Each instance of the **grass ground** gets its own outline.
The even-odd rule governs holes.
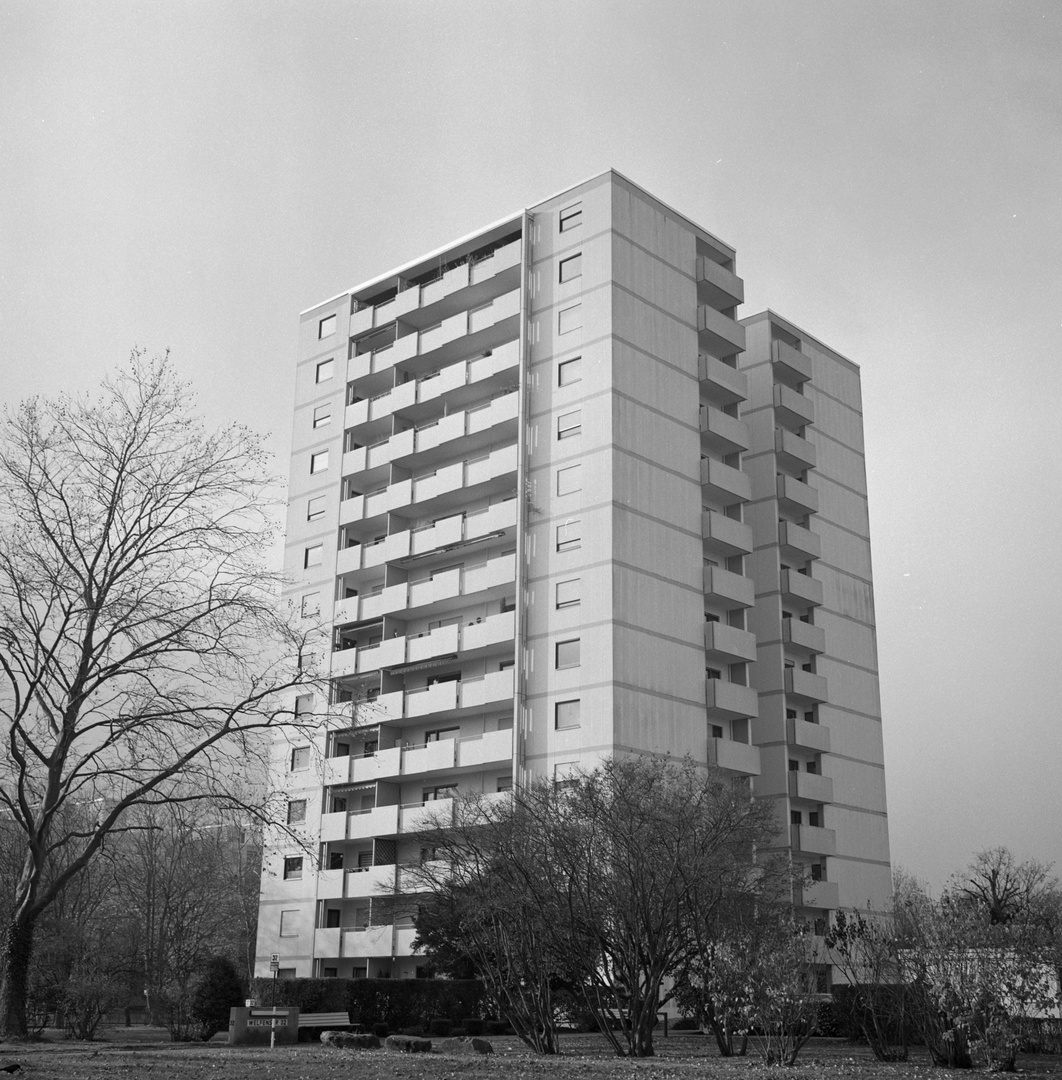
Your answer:
[[[600,1036],[565,1036],[562,1058],[536,1058],[515,1038],[494,1038],[495,1057],[469,1058],[439,1054],[407,1056],[385,1051],[335,1051],[310,1043],[276,1049],[233,1047],[217,1041],[207,1044],[173,1044],[165,1041],[165,1032],[149,1029],[120,1029],[102,1033],[107,1041],[83,1044],[56,1038],[30,1045],[0,1045],[0,1068],[14,1061],[23,1065],[18,1077],[30,1080],[156,1080],[351,1080],[553,1080],[606,1080],[611,1077],[633,1075],[642,1080],[812,1080],[819,1078],[869,1080],[944,1080],[951,1074],[932,1068],[927,1056],[918,1049],[906,1064],[880,1064],[866,1049],[835,1040],[811,1040],[794,1068],[782,1070],[761,1065],[753,1058],[721,1060],[711,1041],[693,1033],[657,1039],[657,1058],[632,1061],[617,1059]],[[1018,1068],[1023,1077],[1062,1077],[1062,1057],[1029,1056],[1019,1059]]]

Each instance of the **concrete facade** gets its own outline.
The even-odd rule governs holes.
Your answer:
[[[276,743],[275,783],[288,793],[290,833],[272,837],[263,876],[257,956],[281,953],[282,975],[415,977],[411,917],[386,897],[401,884],[402,866],[423,857],[412,836],[428,816],[449,813],[455,792],[496,796],[536,776],[562,777],[616,753],[670,754],[718,764],[778,807],[780,841],[820,879],[798,899],[807,917],[823,923],[837,906],[884,908],[890,889],[858,368],[772,313],[737,322],[743,291],[733,249],[615,172],[608,172],[302,314],[286,554],[293,605],[310,622],[324,624],[328,701],[304,699],[299,707],[329,715],[316,739]]]

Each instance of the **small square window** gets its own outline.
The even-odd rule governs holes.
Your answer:
[[[575,578],[556,583],[555,600],[556,609],[577,606],[581,603],[581,579]]]
[[[338,968],[334,966],[325,966],[323,969],[323,978],[338,978]]]
[[[571,520],[557,526],[556,537],[556,551],[561,552],[577,549],[581,546],[581,520]]]
[[[306,548],[304,552],[304,568],[309,568],[321,565],[323,561],[323,545],[318,544]]]
[[[331,411],[332,409],[331,402],[314,408],[313,421],[313,428],[319,428],[328,425],[331,420]]]
[[[583,327],[582,304],[576,304],[558,311],[558,335],[564,335]]]
[[[305,824],[307,803],[305,799],[298,800],[290,800],[287,805],[287,824]]]
[[[329,462],[329,452],[327,449],[318,452],[311,455],[310,462],[310,474],[317,474],[327,470]]]
[[[582,377],[582,357],[575,357],[558,364],[558,386],[566,386],[581,381]]]
[[[312,713],[314,702],[314,696],[311,694],[304,694],[296,697],[294,711],[296,719]],[[309,749],[305,748],[307,756],[306,760],[308,765],[308,759]]]
[[[330,336],[335,333],[337,324],[337,318],[336,313],[319,320],[319,339],[323,339]]]
[[[301,617],[306,618],[317,617],[320,613],[320,592],[313,592],[302,596],[300,609],[301,611]]]
[[[555,655],[555,665],[557,669],[561,669],[578,667],[581,663],[580,656],[580,638],[556,642]]]
[[[581,704],[580,699],[564,700],[555,703],[555,725],[558,730],[575,728],[580,726]]]
[[[558,440],[581,434],[581,409],[558,415],[557,426],[557,436]]]
[[[559,283],[565,283],[582,276],[581,262],[583,254],[579,253],[560,261],[559,268]]]
[[[711,725],[711,737],[714,739],[722,739],[724,736],[724,728],[720,725]]]
[[[307,505],[307,520],[310,521],[321,519],[326,514],[327,502],[326,496],[316,496],[309,499]]]
[[[800,825],[802,822],[802,813],[799,811],[791,811],[790,818],[791,824],[796,825]]]
[[[294,747],[291,752],[291,771],[302,771],[308,769],[310,761],[310,747]]]
[[[511,774],[506,774],[501,776],[497,777],[496,786],[496,790],[498,793],[512,790],[513,784]]]
[[[280,921],[279,936],[284,937],[298,936],[298,921],[299,911],[295,909],[293,910],[282,910],[280,913]]]
[[[303,856],[285,857],[283,865],[283,876],[285,880],[300,880],[303,875]]]
[[[581,224],[581,218],[582,210],[581,203],[577,203],[560,210],[559,217],[559,231],[562,233],[573,229]]]
[[[576,464],[557,470],[557,495],[562,496],[581,491],[581,465]]]
[[[334,376],[334,359],[329,359],[316,364],[315,382],[319,384],[329,380]]]

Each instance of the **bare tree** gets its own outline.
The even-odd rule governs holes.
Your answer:
[[[951,878],[951,892],[959,897],[964,897],[982,909],[993,925],[1006,925],[1016,920],[1035,921],[1040,909],[1059,888],[1058,878],[1052,875],[1052,866],[1035,860],[1017,861],[1007,847],[998,847],[979,852],[968,867]]]
[[[37,922],[71,879],[82,872],[115,830],[140,827],[126,818],[133,807],[225,795],[224,779],[238,773],[242,756],[259,751],[255,735],[293,720],[291,689],[309,678],[298,662],[307,646],[277,607],[278,577],[262,567],[273,533],[266,455],[255,435],[238,425],[208,434],[192,410],[190,389],[176,378],[166,358],[150,360],[135,352],[129,366],[104,384],[97,399],[30,400],[5,417],[0,445],[0,712],[6,729],[0,764],[0,809],[21,839],[22,855],[11,893],[0,955],[0,1036],[25,1037],[27,978]]]

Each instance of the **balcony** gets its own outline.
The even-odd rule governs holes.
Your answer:
[[[819,606],[823,603],[823,584],[809,575],[800,573],[791,569],[782,569],[780,577],[780,582],[782,597],[788,603],[801,609]]]
[[[715,549],[727,555],[748,554],[753,550],[753,541],[751,528],[740,521],[730,518],[715,510],[704,510],[702,514],[702,534],[705,544],[709,544]]]
[[[313,930],[313,957],[318,958],[338,958],[340,954],[342,930],[338,928],[324,928],[318,927]]]
[[[755,689],[719,679],[706,679],[706,705],[708,718],[726,720],[758,716],[758,695]]]
[[[712,356],[718,358],[732,356],[745,350],[745,328],[728,316],[724,315],[711,306],[699,304],[697,328],[700,347]]]
[[[731,308],[744,302],[744,289],[742,279],[707,256],[699,256],[696,261],[696,278],[698,283],[708,287],[707,291],[712,294],[713,303],[720,308]]]
[[[814,403],[790,387],[783,384],[776,383],[773,388],[773,397],[776,419],[786,427],[795,428],[801,428],[814,422]]]
[[[784,674],[784,687],[787,697],[815,703],[827,701],[827,680],[822,676],[796,668],[786,668]]]
[[[779,427],[775,429],[775,451],[779,464],[784,468],[799,472],[815,468],[817,463],[817,452],[815,446],[810,442],[785,428]]]
[[[397,834],[399,809],[395,804],[361,811],[356,811],[347,814],[347,839],[369,839],[379,836],[391,836]],[[323,818],[332,815],[323,815]]]
[[[415,927],[407,926],[396,926],[394,933],[394,956],[410,956],[415,955],[413,947],[413,943],[416,938],[417,934]]]
[[[750,776],[759,776],[761,771],[759,747],[726,739],[710,738],[708,742],[708,753],[709,761],[718,767],[740,774]]]
[[[700,354],[698,358],[698,372],[700,381],[706,383],[709,394],[713,400],[722,404],[732,404],[745,401],[748,395],[747,376],[736,368],[710,355]]]
[[[755,602],[755,587],[752,579],[726,570],[717,566],[705,566],[703,573],[703,589],[706,596],[716,602],[721,602],[729,610],[733,608],[751,608]]]
[[[751,484],[748,476],[739,470],[712,458],[702,458],[700,465],[701,484],[704,495],[710,500],[723,506],[747,502],[751,499]]]
[[[339,872],[343,877],[343,898],[370,898],[378,896],[384,892],[393,892],[396,879],[396,866],[391,864],[366,867],[352,867]],[[319,891],[318,898],[322,898]]]
[[[403,834],[408,834],[433,830],[448,827],[454,823],[454,800],[449,798],[402,805],[399,823],[399,831]]]
[[[790,825],[790,841],[793,851],[812,855],[825,856],[834,856],[836,852],[836,834],[835,830],[803,825]]]
[[[345,958],[369,958],[377,956],[390,956],[392,952],[393,929],[392,925],[384,925],[342,930],[341,945],[341,956]]]
[[[795,387],[812,380],[812,368],[811,359],[782,340],[773,340],[771,350],[772,369],[775,381]]]
[[[320,870],[317,875],[317,899],[322,900],[342,899],[344,894],[343,869],[338,870]]]
[[[786,512],[796,514],[801,516],[818,512],[819,504],[818,494],[816,490],[807,484],[793,477],[783,474],[776,474],[776,493],[781,508]]]
[[[830,730],[828,726],[811,723],[795,718],[788,718],[786,722],[786,733],[787,741],[790,746],[808,749],[821,753],[830,753]]]
[[[826,881],[806,882],[800,890],[801,905],[805,907],[830,910],[836,910],[839,906],[839,889],[837,883]]]
[[[789,771],[788,776],[788,792],[790,797],[816,803],[831,803],[833,799],[833,792],[832,779],[817,773],[811,773],[804,771]]]
[[[395,492],[390,510],[412,512],[410,508],[416,508],[417,515],[426,514],[448,502],[456,502],[459,495],[464,499],[470,497],[467,493],[480,486],[493,485],[500,491],[509,477],[514,486],[518,455],[516,444],[494,450],[480,458],[445,465],[434,472],[393,486],[389,490]]]
[[[757,659],[757,642],[754,634],[744,630],[729,626],[721,622],[705,622],[705,648],[710,660],[717,657],[725,663],[730,663],[742,661],[753,662]]]
[[[709,405],[700,407],[700,428],[704,443],[722,455],[747,450],[750,444],[747,424],[740,420],[727,414],[714,406]]]
[[[373,784],[382,779],[394,776],[399,769],[401,752],[399,748],[393,747],[371,753],[351,757],[350,777],[353,784]]]
[[[825,652],[825,631],[820,627],[795,619],[790,618],[782,620],[782,642],[791,648],[786,650],[805,655],[817,655]]]
[[[787,561],[800,561],[818,559],[821,554],[821,542],[818,536],[809,530],[792,522],[786,521],[780,521],[778,525],[780,553],[783,559]]]
[[[491,765],[511,762],[513,754],[513,732],[511,728],[485,733],[478,737],[462,738],[457,741],[457,766],[463,768],[479,768]]]

